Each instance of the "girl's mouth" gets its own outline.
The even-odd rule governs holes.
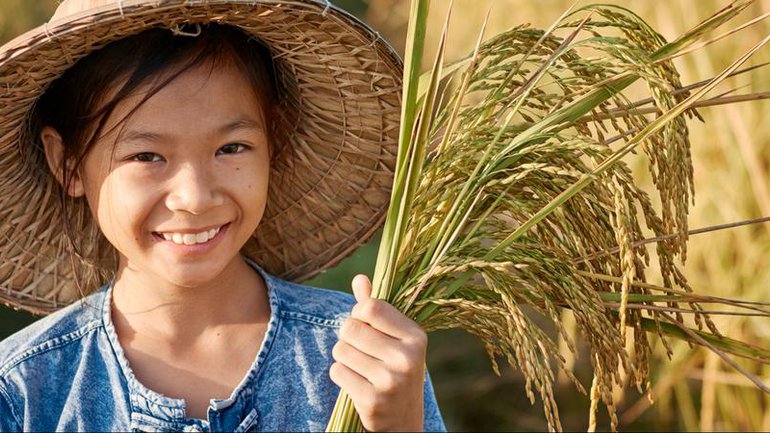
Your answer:
[[[155,238],[160,241],[168,241],[181,246],[189,246],[207,244],[220,237],[220,234],[230,225],[228,223],[222,226],[198,232],[187,232],[183,233],[177,232],[154,232],[152,233]]]

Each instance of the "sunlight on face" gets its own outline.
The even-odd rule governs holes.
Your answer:
[[[263,216],[268,190],[269,158],[268,139],[259,103],[246,77],[232,67],[196,67],[182,74],[139,107],[123,125],[119,122],[142,100],[142,93],[133,96],[119,104],[106,123],[105,134],[88,154],[81,172],[86,198],[103,233],[120,254],[119,272],[135,272],[178,286],[195,286],[212,282],[239,258],[239,250],[253,233]]]

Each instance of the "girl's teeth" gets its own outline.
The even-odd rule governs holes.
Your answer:
[[[162,237],[166,240],[168,240],[180,245],[192,245],[206,242],[216,236],[220,229],[219,228],[215,229],[212,229],[206,232],[196,234],[166,233],[162,233]]]

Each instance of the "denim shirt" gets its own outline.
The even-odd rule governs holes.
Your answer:
[[[108,284],[82,300],[31,325],[0,343],[0,431],[317,431],[325,429],[339,390],[329,377],[328,371],[333,360],[331,354],[340,327],[355,303],[354,298],[348,294],[291,283],[268,274],[252,263],[266,282],[271,311],[267,330],[255,361],[241,382],[227,400],[211,400],[207,420],[186,418],[184,401],[167,397],[147,388],[134,376],[118,340],[110,312],[112,285]],[[426,376],[424,392],[425,431],[446,431],[430,381]]]

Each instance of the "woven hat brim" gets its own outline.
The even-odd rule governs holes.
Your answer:
[[[114,252],[102,237],[84,201],[75,205],[66,216],[77,233],[83,259],[72,259],[58,200],[60,188],[48,173],[44,156],[28,132],[28,118],[38,98],[52,82],[81,58],[115,40],[155,27],[178,29],[185,25],[215,23],[235,26],[265,43],[272,52],[286,103],[295,110],[296,118],[287,143],[292,157],[282,158],[272,167],[267,211],[252,239],[244,247],[242,252],[275,276],[300,282],[337,263],[370,238],[382,225],[389,200],[397,151],[402,65],[399,57],[385,40],[351,15],[329,4],[314,1],[226,0],[125,0],[121,2],[46,24],[6,44],[0,51],[0,234],[0,302],[42,315],[69,304],[111,277]]]

